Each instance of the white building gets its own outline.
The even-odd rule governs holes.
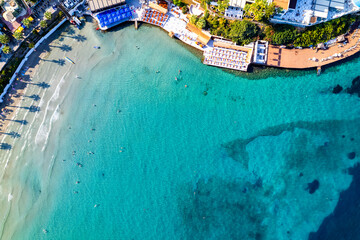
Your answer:
[[[271,22],[276,23],[280,23],[289,24],[297,26],[304,27],[313,25],[331,20],[351,13],[358,12],[360,9],[360,0],[273,0],[273,2],[284,10],[283,12],[275,16],[271,20]]]

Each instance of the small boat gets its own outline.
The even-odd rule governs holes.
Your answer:
[[[68,57],[64,57],[65,59],[66,60],[71,63],[74,64],[75,64],[75,62],[69,58]]]
[[[94,46],[95,49],[100,49],[100,46]]]

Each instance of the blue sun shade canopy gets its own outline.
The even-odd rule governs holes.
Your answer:
[[[119,9],[113,9],[102,12],[96,15],[96,17],[99,21],[101,27],[107,27],[112,26],[130,19],[132,17],[132,13],[129,7],[127,5],[126,7]]]

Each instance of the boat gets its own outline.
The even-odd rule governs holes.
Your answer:
[[[95,49],[100,49],[100,46],[94,46]]]
[[[64,57],[65,59],[66,60],[71,63],[74,64],[75,64],[75,62],[69,58],[68,57]]]

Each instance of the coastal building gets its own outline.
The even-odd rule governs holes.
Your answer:
[[[204,51],[204,64],[219,67],[235,70],[243,71],[247,71],[248,67],[252,61],[253,48],[253,44],[246,46],[240,46],[223,42],[224,41],[213,41],[214,48],[209,48]]]
[[[152,2],[149,2],[149,7],[163,14],[167,14],[168,11],[167,8],[164,7]]]
[[[132,18],[132,12],[129,6],[125,5],[117,7],[98,13],[94,15],[95,20],[97,21],[101,30],[106,30],[119,24],[129,20]]]
[[[132,11],[129,6],[127,6],[125,0],[87,0],[87,2],[94,18],[98,23],[100,30],[106,30],[119,24],[129,20],[132,18]]]
[[[9,0],[6,0],[2,1],[2,6],[1,6],[4,11],[2,13],[2,21],[6,24],[10,31],[14,32],[17,29],[21,26],[21,20],[28,14],[27,9],[28,6],[22,1]]]
[[[288,24],[300,27],[304,27],[313,25],[328,21],[342,16],[360,11],[360,0],[272,0],[275,4],[283,9],[283,11],[272,17],[271,22],[275,23]]]
[[[198,36],[197,37],[196,41],[204,45],[207,45],[211,38],[211,35],[205,32],[198,28],[194,25],[189,22],[188,24],[187,22],[186,29],[189,30],[189,31],[194,33]]]
[[[348,14],[355,13],[360,11],[360,0],[268,0],[269,3],[274,3],[278,7],[284,10],[277,14],[269,20],[274,23],[288,24],[300,27],[304,27],[313,25],[328,21]],[[243,19],[245,5],[254,3],[254,0],[229,0],[229,7],[225,11],[225,16],[229,18],[238,19]]]
[[[229,6],[233,7],[237,7],[243,9],[244,9],[245,5],[247,4],[251,4],[255,2],[255,0],[230,0],[229,2]]]
[[[124,0],[87,0],[87,2],[90,8],[90,11],[93,13],[97,13],[103,11],[112,9],[126,4],[126,1]]]
[[[238,19],[242,19],[243,17],[244,12],[242,8],[238,7],[229,6],[225,11],[225,16],[229,18]]]
[[[255,42],[254,51],[253,63],[263,65],[265,65],[267,62],[268,49],[269,45],[267,41],[259,40]]]

